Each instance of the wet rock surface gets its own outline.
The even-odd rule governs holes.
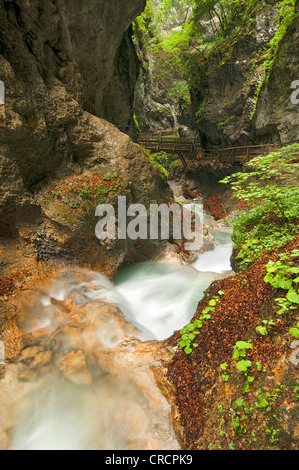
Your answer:
[[[149,204],[171,196],[171,191],[155,170],[144,151],[118,129],[134,135],[133,117],[131,107],[136,79],[138,74],[138,62],[128,30],[131,23],[144,7],[144,0],[128,0],[121,9],[118,1],[95,3],[91,1],[73,8],[73,3],[66,0],[50,5],[46,1],[30,3],[23,1],[17,3],[1,2],[0,13],[2,29],[0,59],[0,80],[5,84],[5,104],[0,106],[0,238],[0,243],[18,239],[17,244],[28,244],[37,260],[56,266],[65,264],[82,265],[98,268],[99,264],[108,271],[116,258],[120,263],[139,259],[155,249],[151,243],[148,248],[138,247],[137,243],[117,243],[111,247],[99,242],[95,236],[95,226],[98,220],[95,216],[95,206],[84,212],[90,222],[83,235],[73,221],[71,207],[66,210],[62,221],[63,206],[48,207],[44,200],[47,192],[53,193],[52,181],[63,181],[85,175],[89,178],[99,175],[116,174],[124,179],[128,204],[135,202]],[[0,265],[7,263],[8,257],[4,256]]]
[[[55,441],[51,433],[51,421],[55,413],[66,396],[70,396],[65,405],[69,418],[65,420],[67,427],[70,416],[77,415],[72,406],[80,407],[81,421],[75,421],[72,426],[82,427],[78,432],[83,441],[75,445],[98,448],[161,449],[180,449],[170,419],[170,407],[156,383],[154,369],[163,369],[163,363],[173,355],[173,350],[158,342],[141,343],[138,338],[140,333],[124,319],[117,307],[103,302],[74,303],[79,296],[73,294],[59,304],[42,305],[40,300],[45,299],[45,287],[38,290],[38,297],[28,293],[26,311],[24,311],[20,331],[23,347],[17,356],[6,364],[6,371],[0,383],[0,448],[30,448],[30,443],[27,439],[40,424],[33,409],[34,400],[38,403],[45,392],[41,414],[43,427],[50,426],[47,432],[48,441],[34,441],[34,446],[70,446],[74,444]],[[93,403],[93,413],[85,415],[83,409],[89,410],[87,403]],[[88,280],[88,273],[79,275],[79,280]],[[14,390],[19,401],[10,400]],[[83,432],[87,435],[88,442],[84,444]],[[18,430],[22,431],[26,421],[26,427],[21,437]],[[45,327],[45,319],[49,319],[49,323]],[[51,438],[57,443],[51,445]],[[41,397],[34,399],[36,393]],[[102,429],[95,430],[101,425]],[[37,319],[35,313],[39,312]]]
[[[298,434],[294,419],[298,414],[298,396],[296,391],[298,386],[297,360],[294,363],[293,338],[288,333],[290,327],[298,318],[298,309],[293,314],[278,318],[275,302],[277,291],[263,281],[266,273],[265,259],[259,259],[244,274],[232,275],[225,279],[212,283],[207,294],[199,304],[193,320],[198,319],[209,303],[209,299],[222,291],[224,295],[213,313],[212,320],[203,327],[197,341],[199,346],[189,357],[179,345],[181,337],[177,332],[166,343],[173,347],[178,346],[174,356],[166,366],[167,372],[166,377],[175,391],[170,397],[178,418],[178,427],[176,428],[184,447],[192,450],[211,449],[222,449],[295,450],[298,446]],[[237,341],[249,341],[252,347],[245,356],[250,362],[250,368],[247,374],[238,369],[236,365],[238,360],[233,357],[233,348]],[[274,320],[265,338],[256,331],[256,326],[263,324],[265,318]],[[291,251],[294,247],[298,247],[298,237],[285,249]],[[253,377],[246,383],[248,375]]]

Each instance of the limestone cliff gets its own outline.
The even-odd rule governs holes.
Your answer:
[[[137,59],[130,37],[130,24],[145,6],[145,0],[77,1],[70,0],[40,1],[8,1],[0,0],[0,79],[5,85],[5,105],[0,105],[0,235],[20,234],[37,245],[40,255],[48,257],[60,245],[75,252],[75,257],[80,256],[87,260],[97,248],[93,227],[92,246],[78,238],[71,223],[63,225],[45,214],[40,195],[51,183],[53,179],[63,180],[67,177],[78,177],[83,174],[110,174],[115,173],[123,178],[129,201],[147,204],[161,199],[164,189],[169,196],[170,191],[153,167],[146,154],[125,135],[103,118],[107,119],[125,132],[132,130],[132,116],[131,105],[135,83],[138,73]],[[126,254],[122,247],[118,253]]]
[[[192,101],[194,117],[193,125],[201,137],[203,147],[224,147],[248,145],[273,142],[277,144],[284,144],[298,140],[298,106],[291,103],[291,83],[298,79],[298,31],[299,23],[296,15],[285,31],[281,27],[282,21],[285,21],[285,15],[280,17],[278,12],[282,2],[262,4],[261,2],[252,2],[252,10],[246,11],[246,4],[243,8],[242,15],[234,19],[224,38],[218,38],[219,44],[211,53],[196,60],[196,51],[190,51],[194,58],[194,64],[192,80]],[[206,32],[207,40],[202,47],[209,49],[209,22],[201,20],[202,26]],[[298,12],[299,1],[296,8]]]
[[[297,17],[289,28],[281,43],[273,69],[268,81],[261,90],[261,94],[257,106],[255,121],[256,130],[259,135],[271,135],[273,140],[284,144],[298,141],[299,133],[299,106],[296,102],[292,102],[291,97],[294,91],[291,87],[292,83],[299,80],[299,18]],[[297,11],[299,14],[299,0],[296,4]]]

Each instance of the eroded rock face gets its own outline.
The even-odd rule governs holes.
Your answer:
[[[63,305],[41,306],[40,300],[29,302],[22,331],[22,342],[26,345],[13,363],[7,364],[6,372],[0,383],[0,450],[30,447],[36,449],[41,446],[49,448],[136,449],[159,449],[176,450],[180,449],[171,421],[171,409],[166,398],[170,391],[163,379],[165,371],[164,363],[172,358],[174,349],[156,341],[142,343],[138,338],[140,332],[125,320],[116,306],[99,302],[77,303],[81,294],[79,288],[78,295],[66,298]],[[37,322],[50,314],[51,320],[46,328],[38,328]],[[161,382],[161,391],[156,382]],[[61,437],[57,437],[62,429]]]
[[[96,156],[101,161],[106,160],[94,146],[105,140],[105,130],[100,122],[92,121],[90,114],[107,119],[117,125],[121,130],[129,132],[131,125],[131,100],[138,72],[133,46],[129,41],[127,31],[133,18],[141,12],[145,2],[141,0],[129,0],[125,2],[83,2],[60,1],[56,2],[1,2],[0,7],[1,26],[0,79],[5,85],[5,106],[0,107],[0,143],[2,196],[8,203],[24,195],[27,189],[45,179],[55,176],[63,171],[68,174],[87,158]],[[114,151],[105,144],[108,157]],[[126,61],[126,67],[119,67],[119,60]]]
[[[114,173],[124,178],[128,203],[136,202],[146,205],[172,194],[167,185],[155,171],[146,154],[116,127],[102,118],[108,119],[124,131],[129,132],[131,127],[133,92],[138,73],[137,59],[127,31],[132,21],[143,10],[145,0],[72,2],[67,0],[52,2],[20,2],[0,2],[1,31],[0,36],[0,79],[5,85],[5,104],[0,107],[0,236],[9,237],[17,234],[35,247],[35,257],[44,261],[64,259],[67,263],[88,261],[97,257],[96,267],[108,265],[117,258],[121,263],[129,250],[134,253],[134,248],[126,243],[116,244],[110,260],[105,256],[112,247],[100,246],[94,232],[96,220],[92,221],[90,232],[86,235],[78,234],[72,223],[61,223],[59,217],[48,213],[40,196],[55,178],[61,180],[79,175],[108,174]],[[142,255],[143,246],[136,250]]]
[[[74,350],[69,352],[57,361],[57,366],[62,373],[73,382],[80,385],[87,385],[92,383],[92,376],[87,368],[86,359],[83,351],[79,350]]]
[[[291,97],[295,89],[291,89],[291,84],[299,79],[299,20],[297,17],[286,34],[279,49],[277,58],[274,65],[272,74],[262,90],[256,113],[256,125],[257,131],[260,135],[271,134],[276,141],[283,144],[286,144],[298,141],[299,129],[299,104],[292,102]],[[297,9],[299,12],[299,2],[297,2]]]
[[[298,18],[294,19],[280,43],[278,48],[278,52],[271,70],[259,93],[256,92],[264,74],[264,51],[268,49],[270,41],[274,36],[279,25],[277,21],[277,5],[273,5],[256,16],[254,26],[249,34],[244,35],[237,41],[229,55],[229,60],[225,59],[222,53],[215,53],[212,57],[205,72],[204,67],[200,70],[202,74],[201,85],[192,89],[192,100],[195,112],[198,112],[197,126],[201,136],[203,146],[208,148],[250,145],[272,142],[279,145],[293,142],[298,140],[298,105],[291,103],[291,85],[293,81],[299,80],[298,71],[298,35],[299,25]],[[258,56],[257,65],[254,65],[254,59]],[[299,10],[299,1],[296,8]]]
[[[134,48],[130,41],[129,27],[136,16],[141,13],[145,5],[145,0],[114,0],[107,2],[103,0],[95,2],[89,0],[83,3],[79,1],[60,0],[53,2],[28,2],[21,0],[17,2],[1,2],[1,53],[6,61],[11,65],[21,81],[28,98],[30,93],[34,104],[43,84],[49,90],[49,82],[55,77],[84,108],[91,113],[110,120],[112,113],[107,108],[108,100],[111,107],[117,105],[118,113],[113,122],[124,130],[128,130],[130,126],[131,114],[129,109],[132,91],[138,74],[136,67],[137,60]],[[5,81],[6,86],[13,90],[12,83]],[[20,96],[21,88],[13,91]],[[121,61],[125,61],[127,67],[123,67]],[[4,72],[4,78],[8,78]]]

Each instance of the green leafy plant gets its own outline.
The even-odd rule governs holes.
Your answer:
[[[211,318],[211,313],[215,311],[217,303],[220,299],[220,296],[214,296],[209,302],[208,306],[202,311],[202,315],[192,323],[189,324],[183,328],[180,332],[181,336],[180,347],[184,349],[184,352],[188,355],[192,354],[194,348],[198,348],[198,343],[196,343],[196,337],[200,334],[200,330],[203,326],[204,322]],[[217,293],[220,295],[224,295],[224,293]]]
[[[274,321],[270,320],[271,321],[263,320],[263,322],[264,326],[260,326],[256,327],[256,331],[263,335],[263,336],[267,336],[268,334],[267,325],[271,326],[275,326],[277,324]]]
[[[192,353],[193,351],[192,347],[193,348],[197,348],[198,344],[194,341],[199,334],[200,333],[197,328],[201,325],[203,324],[197,320],[195,320],[195,322],[189,324],[180,331],[180,333],[182,336],[180,344],[180,347],[184,348],[184,352],[188,355]]]
[[[185,80],[180,80],[173,85],[170,92],[168,93],[169,97],[173,99],[174,101],[174,106],[179,109],[180,107],[184,108],[190,101],[190,92],[188,84]]]
[[[239,361],[236,366],[238,370],[245,372],[247,372],[249,367],[253,366],[252,365],[252,361],[242,359],[244,360]]]
[[[234,359],[238,359],[241,357],[246,357],[246,352],[248,349],[252,349],[253,347],[251,343],[243,341],[238,341],[233,348],[233,357]]]
[[[236,344],[233,348],[233,358],[239,361],[237,362],[236,366],[238,370],[243,372],[246,377],[246,381],[243,388],[243,394],[250,392],[250,388],[249,384],[254,381],[254,377],[250,376],[249,373],[249,369],[250,369],[252,365],[252,361],[251,361],[247,359],[246,358],[247,350],[249,350],[253,348],[252,344],[248,342],[242,341],[240,341],[236,343]]]
[[[247,209],[238,213],[233,222],[233,240],[238,253],[237,258],[241,267],[247,267],[262,255],[289,242],[297,232],[297,223],[299,219],[299,185],[290,183],[298,175],[299,166],[297,162],[299,151],[299,145],[295,144],[272,153],[254,159],[244,166],[246,171],[228,177],[220,182],[230,184],[234,194],[234,198],[247,202]]]
[[[66,222],[74,224],[80,224],[84,217],[87,217],[94,213],[94,209],[100,204],[108,202],[111,197],[125,192],[125,177],[115,174],[101,174],[95,172],[87,175],[85,174],[75,177],[69,178],[65,180],[60,180],[50,185],[42,202],[47,209],[51,203],[58,204],[61,215]]]
[[[224,363],[219,366],[220,370],[226,372],[229,366],[229,364],[225,363]],[[227,382],[229,379],[229,374],[227,373],[223,373],[222,375],[221,373],[221,377],[223,381],[223,382]]]
[[[277,289],[281,289],[287,291],[287,296],[276,299],[277,302],[281,308],[278,312],[279,315],[285,313],[289,310],[293,310],[298,308],[299,300],[299,268],[298,264],[299,254],[299,249],[295,249],[288,253],[278,254],[279,260],[275,261],[270,260],[266,266],[267,273],[264,279],[265,282],[270,284]]]
[[[299,338],[299,322],[298,322],[295,327],[291,328],[289,331],[290,335],[291,335],[297,338],[298,340]]]
[[[149,158],[158,172],[164,180],[167,180],[169,175],[168,172],[164,166],[159,162],[156,154],[149,152]]]

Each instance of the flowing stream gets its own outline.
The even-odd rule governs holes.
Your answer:
[[[9,437],[9,449],[31,450],[84,449],[120,450],[125,449],[178,449],[179,445],[172,429],[169,404],[156,386],[150,367],[159,362],[152,352],[158,350],[152,341],[165,339],[190,321],[203,294],[213,280],[224,276],[231,271],[230,258],[232,251],[232,242],[228,233],[210,229],[216,241],[215,250],[201,254],[192,266],[183,266],[165,261],[141,263],[121,271],[113,284],[97,272],[72,271],[66,272],[49,286],[46,293],[40,294],[38,302],[28,318],[24,330],[27,335],[45,329],[49,338],[56,344],[55,357],[69,358],[73,350],[84,351],[70,365],[64,360],[55,359],[61,370],[51,369],[32,381],[15,383],[16,393],[13,409],[7,394],[14,393],[10,388],[16,379],[16,369],[12,369],[11,375],[0,381],[0,439],[1,435],[1,414],[5,414],[5,410],[12,410],[15,421],[7,433]],[[57,316],[57,307],[51,303],[51,298],[59,302],[66,302],[71,299],[76,318],[84,313],[84,321],[74,327],[64,322],[64,315]],[[117,306],[124,318],[116,314]]]

